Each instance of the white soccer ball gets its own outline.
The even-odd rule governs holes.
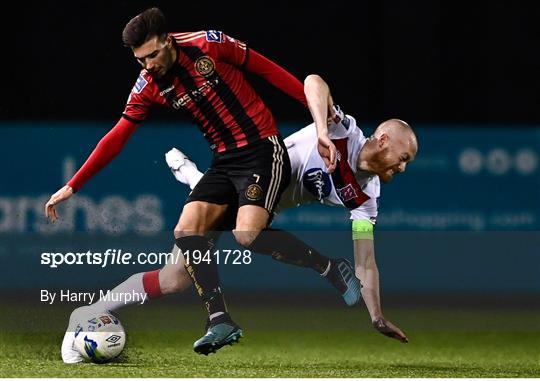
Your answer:
[[[125,331],[118,318],[109,313],[99,314],[88,316],[86,320],[80,321],[75,331],[75,348],[85,359],[94,363],[105,363],[119,356],[125,346],[126,336]]]

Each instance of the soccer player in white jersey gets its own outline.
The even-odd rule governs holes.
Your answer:
[[[291,160],[292,174],[291,183],[282,196],[278,210],[319,202],[326,205],[344,207],[350,210],[352,223],[352,238],[354,242],[355,273],[362,285],[361,293],[370,315],[374,328],[383,334],[403,342],[408,342],[406,335],[383,316],[380,302],[378,269],[376,264],[373,240],[373,229],[378,214],[377,200],[380,194],[380,180],[384,182],[391,181],[394,175],[405,171],[407,164],[414,160],[418,147],[416,136],[408,124],[398,119],[390,119],[379,125],[371,137],[365,137],[352,116],[344,114],[333,102],[328,86],[324,80],[316,75],[309,75],[304,82],[305,93],[314,122],[284,140]],[[181,292],[192,284],[185,269],[182,255],[179,263],[168,263],[161,270],[133,275],[111,292],[146,292],[151,300],[166,294]],[[69,326],[62,344],[62,357],[65,363],[75,363],[83,360],[73,348],[73,325],[89,311],[99,312],[114,311],[126,305],[124,302],[100,301],[91,306],[78,308],[71,314]],[[173,149],[166,154],[166,160],[176,179],[193,189],[203,175],[192,161],[177,149]]]

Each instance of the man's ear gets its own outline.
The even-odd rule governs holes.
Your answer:
[[[378,144],[379,148],[383,148],[388,144],[389,138],[388,134],[386,133],[382,133],[378,138]]]

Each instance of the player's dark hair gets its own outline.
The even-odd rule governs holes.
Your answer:
[[[140,46],[155,36],[161,36],[166,34],[166,26],[165,17],[161,10],[155,6],[144,11],[130,20],[125,27],[122,34],[122,38],[124,46],[134,48]]]

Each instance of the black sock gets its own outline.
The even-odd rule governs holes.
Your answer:
[[[263,254],[271,255],[274,260],[302,267],[312,268],[320,274],[325,272],[329,263],[329,259],[293,235],[285,231],[272,229],[265,229],[256,237],[249,247],[249,249]]]
[[[207,310],[209,316],[219,312],[227,313],[227,309],[225,303],[224,298],[219,285],[219,276],[217,267],[212,254],[213,242],[206,237],[200,236],[187,236],[176,239],[176,244],[182,252],[186,260],[186,269],[192,280],[198,294],[201,298]],[[200,258],[204,258],[204,260],[198,261],[193,254],[197,250],[201,254]],[[207,257],[204,257],[207,252],[209,253]],[[210,258],[209,262],[205,259]]]

